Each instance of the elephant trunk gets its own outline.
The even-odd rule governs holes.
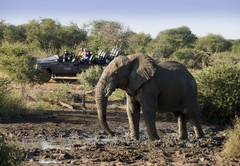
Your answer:
[[[102,88],[98,88],[97,86],[95,98],[98,114],[98,118],[101,126],[107,134],[112,135],[110,136],[114,136],[114,134],[110,129],[107,123],[106,115],[106,111],[108,99],[108,97],[106,97],[104,92]]]

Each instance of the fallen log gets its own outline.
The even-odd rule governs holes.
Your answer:
[[[73,110],[73,106],[70,105],[62,102],[60,101],[58,102],[64,107],[66,107],[72,110]]]

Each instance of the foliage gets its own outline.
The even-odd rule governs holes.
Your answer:
[[[127,42],[128,43],[128,47],[126,51],[125,50],[126,54],[143,53],[147,53],[147,49],[146,51],[147,46],[151,41],[152,39],[150,35],[148,34],[140,33],[136,34],[138,33],[132,33],[129,38]]]
[[[231,127],[228,131],[226,142],[224,143],[223,148],[222,154],[228,157],[239,158],[240,156],[240,118],[238,117],[236,117],[233,128],[231,130]]]
[[[219,64],[238,64],[240,60],[240,58],[239,54],[231,52],[222,52],[220,53],[215,53],[209,57],[209,61],[210,65]]]
[[[200,72],[194,74],[197,82],[198,88],[198,97],[201,109],[202,118],[207,121],[222,123],[226,123],[230,121],[229,120],[237,115],[240,115],[240,76],[240,68],[235,65],[224,64],[220,65],[219,63],[215,65],[207,68]]]
[[[152,39],[149,34],[140,33],[136,33],[130,30],[130,28],[122,23],[114,21],[98,20],[94,20],[89,23],[85,24],[84,23],[81,29],[76,23],[71,22],[66,26],[61,24],[58,20],[54,20],[49,18],[32,19],[26,24],[14,26],[16,25],[7,24],[4,20],[0,20],[0,44],[7,42],[12,44],[16,42],[19,42],[33,46],[36,53],[44,55],[61,54],[62,50],[66,48],[71,52],[76,54],[81,47],[84,47],[92,52],[96,54],[101,50],[104,49],[110,52],[112,48],[116,47],[121,49],[122,54],[131,54],[139,52],[146,53],[158,61],[159,58],[167,58],[179,49],[188,48],[194,48],[207,52],[222,52],[227,50],[231,50],[231,42],[232,44],[232,50],[234,53],[238,53],[239,47],[238,40],[232,41],[225,40],[222,36],[211,34],[205,37],[201,37],[198,41],[195,34],[193,34],[189,28],[185,26],[164,30],[159,33],[156,38]],[[197,46],[194,45],[197,39]],[[40,57],[42,56],[34,54],[35,56]]]
[[[196,42],[195,48],[206,52],[210,52],[212,53],[219,52],[223,52],[229,50],[231,46],[231,42],[223,38],[221,35],[209,34],[209,35],[202,37],[199,38]]]
[[[4,38],[4,31],[5,25],[4,20],[1,20],[0,23],[0,46],[2,42],[2,41]]]
[[[232,46],[232,51],[233,53],[237,53],[240,54],[240,39],[233,41]]]
[[[97,65],[96,66],[92,66],[85,71],[80,74],[77,75],[78,78],[80,83],[84,85],[85,87],[89,89],[93,89],[97,83],[99,79],[100,78],[103,71],[103,68]]]
[[[19,25],[17,26],[9,24],[6,24],[3,28],[3,34],[4,32],[3,39],[4,39],[3,42],[15,43],[16,42],[26,42],[26,30],[24,26],[25,25]]]
[[[197,38],[191,31],[188,27],[184,26],[181,27],[172,29],[170,29],[166,30],[159,33],[158,36],[149,43],[148,50],[149,54],[154,58],[167,58],[177,50],[181,48],[192,48],[194,43],[195,42]]]
[[[121,23],[112,21],[99,20],[95,20],[87,24],[84,25],[84,29],[89,32],[89,36],[87,37],[87,41],[86,46],[89,50],[93,50],[93,52],[97,52],[101,50],[102,49],[109,51],[113,48],[119,48],[123,51],[127,46],[127,42],[129,37],[132,33],[132,31]]]
[[[197,50],[192,48],[184,48],[176,51],[171,55],[169,59],[177,61],[181,63],[189,68],[203,68],[205,64],[206,65],[207,61],[209,55],[206,53],[202,51]]]
[[[125,100],[126,99],[126,95],[125,91],[120,89],[116,89],[109,98],[109,100]]]
[[[28,111],[25,107],[25,104],[23,100],[20,95],[18,95],[15,93],[11,92],[10,85],[10,80],[6,78],[1,78],[0,81],[0,116],[3,117],[13,116],[22,115],[28,113]]]
[[[4,23],[4,21],[0,21],[0,44],[5,42],[12,43],[19,42],[30,45],[35,47],[35,49],[40,50],[48,54],[59,54],[62,48],[70,48],[75,50],[78,44],[86,40],[87,32],[79,28],[77,24],[71,22],[68,26],[61,25],[59,21],[46,18],[38,20],[30,20],[28,24],[19,25],[17,26],[9,24]]]
[[[21,165],[24,160],[26,157],[26,155],[23,150],[20,149],[19,145],[16,144],[13,139],[9,138],[7,138],[1,131],[0,133],[0,160],[1,166],[17,166]]]
[[[114,47],[119,48],[121,49],[125,44],[127,40],[125,40],[129,37],[130,33],[130,29],[122,24],[117,22],[107,22],[107,23],[103,25],[100,29],[99,34],[101,38],[107,42],[108,42]]]
[[[31,48],[23,44],[19,43],[10,44],[8,43],[4,43],[0,48],[1,61],[0,62],[0,70],[6,74],[15,82],[22,84],[28,84],[43,83],[44,77],[44,71],[40,69],[36,69],[35,66],[36,58],[35,58],[27,53],[29,53]]]
[[[95,20],[89,23],[84,25],[84,30],[88,32],[87,41],[86,41],[83,43],[81,43],[81,47],[84,47],[96,53],[101,50],[104,49],[109,48],[111,44],[105,41],[101,39],[103,38],[99,35],[99,32],[102,26],[104,26],[107,22],[108,21],[100,20]]]
[[[66,103],[71,105],[72,104],[74,103],[74,96],[71,94],[69,85],[67,84],[61,84],[60,86],[52,88],[48,91],[43,93],[44,92],[37,94],[37,99],[38,103],[42,103],[43,104],[39,105],[41,107],[39,108],[44,107],[45,104],[49,109],[49,107],[47,106],[54,105],[60,105],[60,102]]]

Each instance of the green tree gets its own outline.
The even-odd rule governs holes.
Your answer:
[[[129,28],[130,27],[126,27],[122,24],[117,22],[108,22],[102,26],[100,30],[99,34],[103,40],[107,41],[105,42],[110,42],[110,44],[114,47],[119,48],[121,49],[126,43],[129,36],[131,32]]]
[[[10,43],[21,42],[25,42],[26,40],[26,30],[24,26],[25,25],[19,25],[17,26],[9,24],[6,24],[4,27],[3,38],[4,36],[3,41],[6,42]]]
[[[71,23],[67,26],[61,26],[61,29],[59,33],[60,38],[59,38],[58,42],[59,48],[63,49],[63,47],[70,48],[74,50],[76,49],[77,45],[78,45],[83,42],[87,40],[87,32],[84,30],[79,28],[76,23],[70,22]]]
[[[129,28],[118,22],[110,21],[99,20],[95,20],[86,25],[85,23],[85,30],[88,31],[89,36],[88,37],[88,42],[86,45],[89,49],[95,51],[93,52],[98,52],[99,50],[104,49],[108,51],[115,47],[119,48],[123,50],[127,47],[127,43],[128,39],[132,32]]]
[[[26,29],[27,39],[29,43],[40,48],[46,52],[49,53],[53,54],[57,53],[59,54],[63,48],[70,48],[75,49],[76,45],[77,45],[83,41],[86,40],[87,32],[83,30],[78,28],[77,24],[72,23],[71,22],[69,26],[63,26],[57,21],[50,19],[43,19],[39,20],[32,20],[26,25]]]
[[[129,38],[127,42],[128,47],[126,51],[127,54],[140,53],[144,53],[148,52],[146,50],[147,45],[151,42],[152,38],[151,38],[150,34],[138,33],[139,34],[135,33],[132,33]]]
[[[59,48],[60,50],[61,45],[58,44],[58,40],[59,35],[58,35],[61,26],[60,23],[51,19],[42,19],[41,21],[37,20],[32,20],[26,25],[26,29],[27,39],[29,43],[40,48],[46,52],[48,53],[52,52],[56,52]]]
[[[102,40],[102,38],[99,34],[101,27],[109,21],[101,20],[94,20],[87,24],[84,24],[84,30],[88,32],[87,41],[82,43],[81,42],[81,47],[84,47],[91,51],[95,53],[99,53],[97,52],[101,50],[104,49],[105,49],[110,47],[110,43],[109,43],[104,40]]]
[[[0,22],[0,43],[1,45],[3,38],[4,40],[4,31],[5,23],[4,22],[6,21],[2,20]]]
[[[22,87],[22,93],[24,96],[25,88],[25,84],[29,84],[33,85],[37,83],[43,83],[44,77],[44,70],[40,69],[36,69],[35,66],[36,58],[35,58],[29,54],[30,50],[30,48],[25,45],[20,43],[16,43],[12,44],[4,43],[0,48],[0,54],[1,58],[0,65],[0,71],[1,71],[6,74],[9,78],[16,83],[20,84]]]
[[[191,29],[185,26],[182,26],[182,27],[171,29],[165,30],[159,33],[156,38],[151,41],[148,46],[148,51],[153,58],[168,58],[172,53],[181,48],[192,48],[194,43],[195,42],[197,38],[196,35],[192,34]]]
[[[235,53],[239,53],[240,55],[240,39],[233,41],[232,46],[232,51]]]
[[[210,52],[212,53],[219,52],[223,52],[229,50],[231,48],[231,44],[228,40],[224,39],[221,35],[211,34],[208,35],[204,37],[200,37],[196,42],[195,48],[206,52]]]

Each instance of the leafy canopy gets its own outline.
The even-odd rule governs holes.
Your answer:
[[[9,77],[15,82],[21,84],[28,84],[43,83],[43,79],[44,71],[41,69],[36,69],[35,66],[36,60],[33,56],[29,55],[31,48],[27,46],[20,43],[11,44],[7,43],[4,43],[0,49],[1,60],[0,63],[0,71],[4,73]]]
[[[223,52],[229,50],[231,46],[231,43],[225,39],[220,35],[212,34],[210,34],[204,37],[202,37],[197,40],[195,48],[199,49],[200,50],[213,53],[218,52]]]
[[[168,58],[172,53],[181,48],[192,48],[194,43],[195,42],[197,38],[191,31],[188,27],[184,26],[181,27],[172,29],[170,29],[160,32],[156,38],[152,40],[152,41],[149,45],[149,49],[150,55],[152,55],[154,57],[158,56],[166,58]]]

